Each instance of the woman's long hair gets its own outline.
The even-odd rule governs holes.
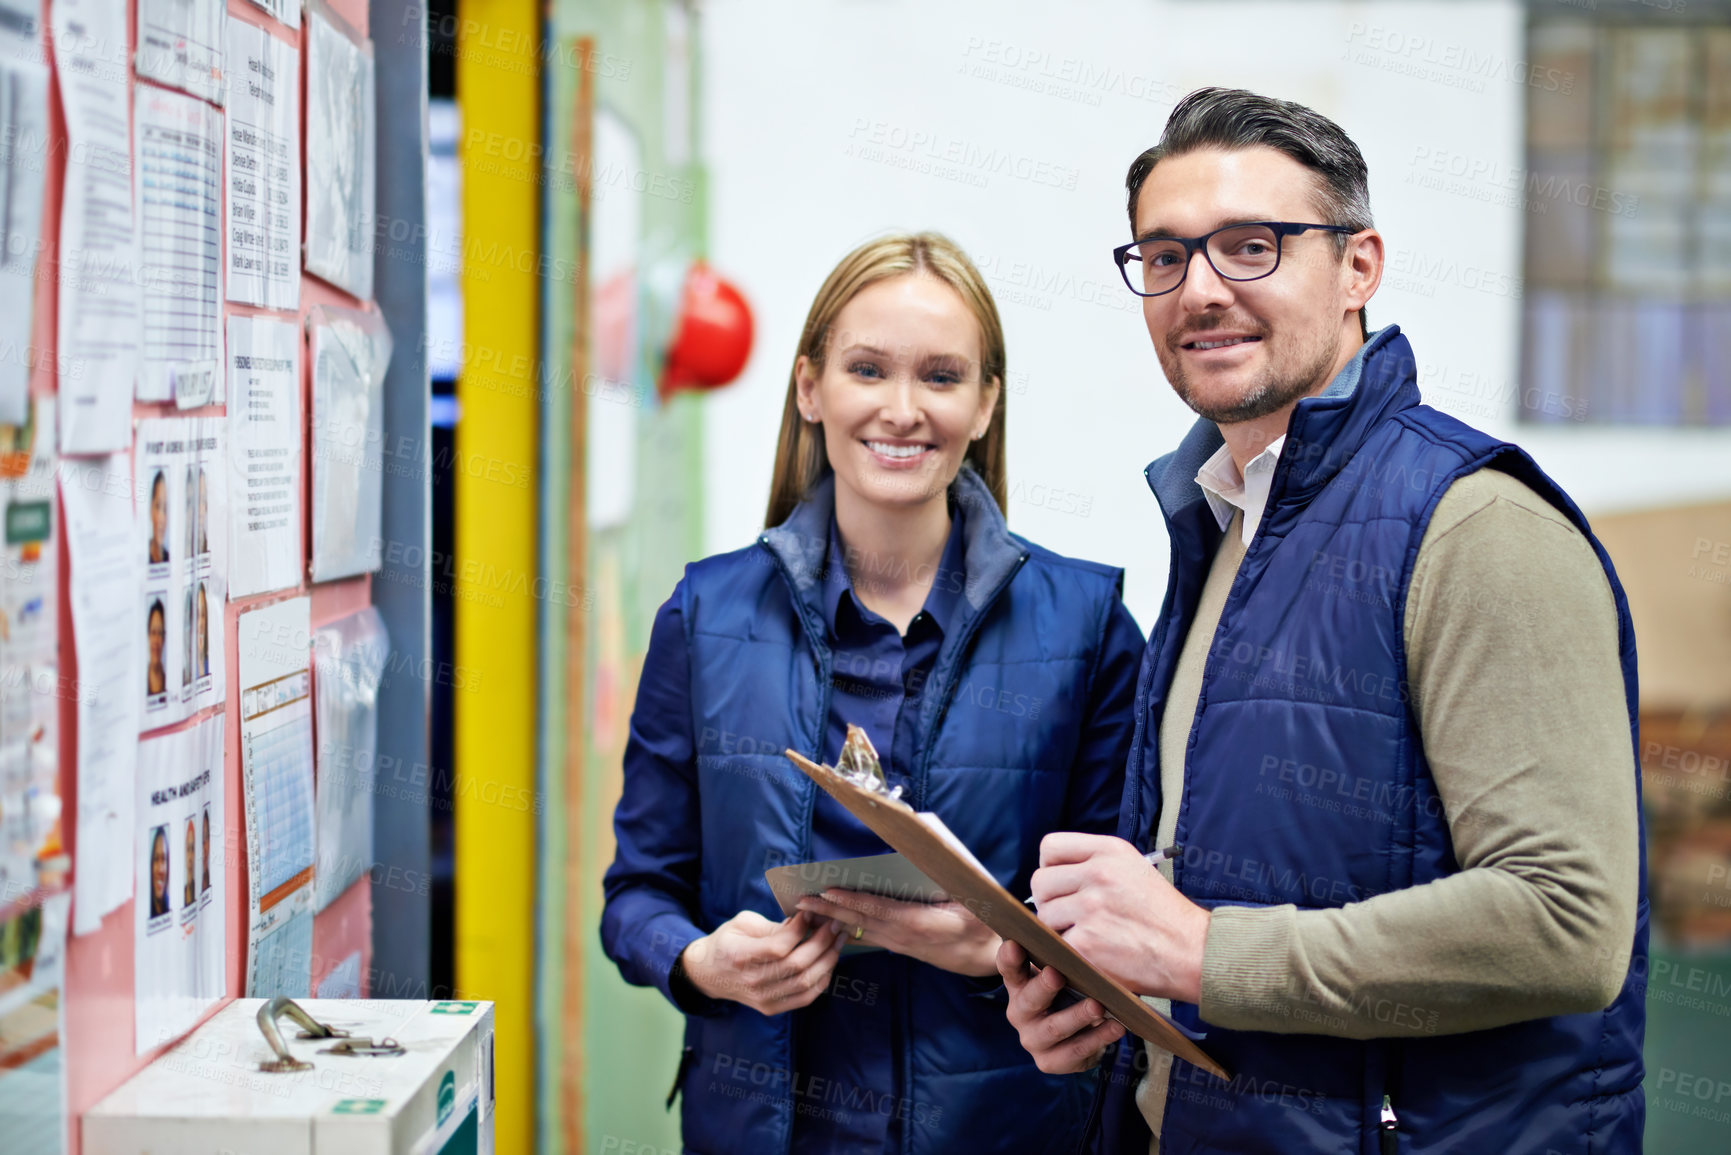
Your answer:
[[[1000,510],[1008,510],[1005,456],[1006,358],[1002,326],[991,293],[976,267],[951,240],[935,232],[890,235],[861,245],[842,259],[824,282],[810,307],[789,379],[764,526],[772,527],[784,521],[830,468],[821,424],[805,422],[800,415],[797,393],[797,357],[803,355],[821,372],[836,315],[865,287],[892,277],[920,272],[934,277],[957,292],[978,323],[981,334],[980,379],[983,388],[996,378],[1000,386],[991,422],[981,439],[969,443],[965,459],[986,484]]]

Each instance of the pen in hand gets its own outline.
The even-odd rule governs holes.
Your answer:
[[[1163,862],[1176,859],[1183,851],[1183,847],[1179,844],[1175,843],[1150,853],[1144,856],[1149,863],[1156,866]]]
[[[1174,860],[1184,851],[1181,844],[1175,843],[1144,855],[1145,860],[1152,865],[1157,866],[1163,862]],[[1037,909],[1035,899],[1031,896],[1023,902],[1032,909]]]

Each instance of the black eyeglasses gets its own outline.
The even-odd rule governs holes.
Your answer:
[[[1284,222],[1245,222],[1225,226],[1195,238],[1155,237],[1119,246],[1112,253],[1126,285],[1140,297],[1154,297],[1173,291],[1183,283],[1193,255],[1200,249],[1215,272],[1225,280],[1244,282],[1267,277],[1278,269],[1284,237],[1315,230],[1346,234],[1359,231],[1345,226]],[[1140,264],[1140,272],[1134,275],[1128,265],[1132,262]]]

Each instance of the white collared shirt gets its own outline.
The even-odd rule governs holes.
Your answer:
[[[1273,473],[1285,440],[1283,434],[1251,460],[1240,475],[1227,446],[1223,445],[1198,469],[1195,479],[1223,531],[1230,525],[1234,508],[1244,513],[1241,534],[1243,543],[1248,546],[1260,522],[1269,494]]]

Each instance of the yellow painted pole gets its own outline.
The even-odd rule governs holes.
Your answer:
[[[497,1108],[495,1150],[519,1154],[533,1150],[534,874],[537,813],[535,772],[537,355],[538,331],[540,13],[536,0],[463,0],[456,52],[463,242],[464,359],[457,383],[459,418],[455,435],[455,614],[454,727],[456,864],[455,957],[457,985],[464,996],[495,1000]]]

